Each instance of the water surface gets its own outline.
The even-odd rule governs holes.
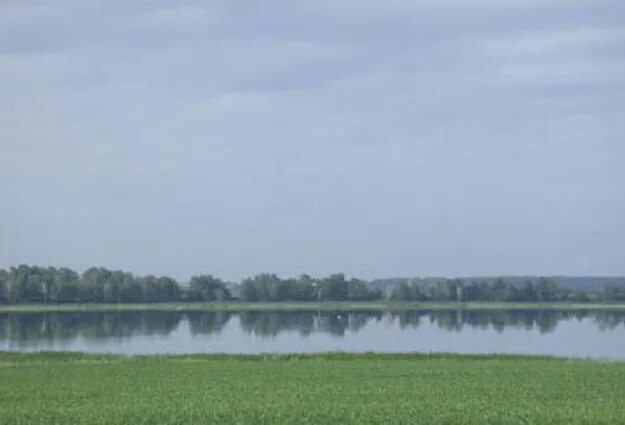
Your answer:
[[[45,350],[65,350],[101,353],[139,354],[187,353],[277,353],[343,351],[414,352],[499,353],[539,354],[578,357],[625,359],[625,312],[596,311],[486,310],[421,310],[398,312],[360,311],[245,311],[234,312],[158,311],[7,313],[0,313],[0,350],[32,351]]]

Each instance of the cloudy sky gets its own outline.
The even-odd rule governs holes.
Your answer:
[[[625,274],[625,3],[621,0],[393,0],[248,1],[0,0],[0,268],[22,263],[83,268],[94,265],[187,278],[194,273],[212,273],[232,280],[265,270],[287,275],[341,272],[366,278],[390,276],[517,274]]]

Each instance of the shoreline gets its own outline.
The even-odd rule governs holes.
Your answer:
[[[596,363],[625,364],[625,359],[618,359],[583,357],[573,357],[538,354],[486,353],[423,352],[419,351],[405,352],[359,352],[333,351],[306,353],[262,353],[248,354],[226,353],[146,354],[95,353],[79,351],[22,351],[0,350],[0,366],[24,362],[34,363],[41,362],[82,362],[87,361],[110,362],[151,360],[174,361],[242,361],[246,362],[281,361],[343,361],[366,360],[393,361],[536,361]]]
[[[137,304],[133,303],[123,304],[104,304],[100,303],[88,304],[50,304],[0,305],[0,313],[75,312],[155,311],[292,311],[301,310],[314,311],[318,310],[323,311],[335,310],[342,311],[373,310],[377,311],[428,310],[542,310],[625,311],[625,303],[614,304],[588,303],[545,303],[465,302],[385,302],[381,301],[367,302],[352,302],[348,301],[338,302],[286,302],[223,302],[153,303]]]

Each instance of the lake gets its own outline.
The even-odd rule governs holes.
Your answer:
[[[395,312],[367,311],[145,311],[87,312],[0,313],[0,350],[28,351],[55,350],[129,354],[201,353],[277,353],[338,351],[494,353],[534,354],[615,359],[625,359],[625,311],[501,310],[419,310]]]

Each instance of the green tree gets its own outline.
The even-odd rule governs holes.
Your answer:
[[[601,285],[600,289],[599,298],[604,302],[625,301],[625,287],[611,283],[606,283]]]
[[[81,282],[87,301],[94,302],[112,302],[114,299],[108,299],[109,296],[112,296],[112,292],[106,288],[106,284],[112,272],[102,267],[97,268],[93,267],[86,270],[81,277]]]
[[[305,274],[299,276],[299,278],[295,280],[291,280],[289,283],[291,288],[291,298],[296,301],[313,301],[315,298],[315,287],[316,283],[314,279],[310,276]]]
[[[406,301],[411,299],[411,287],[404,281],[394,284],[391,290],[389,298],[395,301]]]
[[[122,289],[121,298],[122,302],[133,302],[135,303],[144,301],[144,288],[141,281],[135,278],[130,274],[126,274],[122,285]]]
[[[537,301],[541,302],[545,302],[556,301],[558,298],[558,291],[559,289],[556,283],[551,279],[545,277],[541,277],[537,283],[535,289],[536,297]]]
[[[7,286],[8,272],[2,269],[0,269],[0,304],[4,304],[9,302],[8,288]]]
[[[250,278],[245,278],[241,283],[238,290],[239,298],[243,301],[250,302],[254,302],[259,301],[259,295],[256,289],[255,282]]]
[[[54,302],[77,302],[82,301],[82,296],[80,286],[80,276],[74,271],[67,268],[60,268],[54,276],[55,295]]]
[[[350,300],[359,301],[372,300],[380,298],[380,293],[376,292],[370,290],[365,282],[361,280],[352,278],[348,283],[348,291],[347,298]]]
[[[212,275],[202,275],[198,276],[193,276],[190,281],[189,285],[188,298],[192,300],[203,301],[223,301],[229,299],[231,295],[225,284],[221,279],[213,277]]]
[[[157,283],[157,278],[153,275],[149,275],[145,276],[137,277],[137,281],[142,288],[143,302],[155,302],[159,301],[159,289]]]
[[[115,271],[106,274],[104,282],[103,293],[103,297],[105,302],[110,303],[117,303],[121,302],[122,298],[123,286],[125,278],[125,273],[121,271]]]
[[[342,301],[347,299],[349,292],[349,282],[345,278],[344,274],[340,273],[336,273],[326,278],[321,281],[320,290],[320,300]]]
[[[534,286],[533,282],[529,280],[525,280],[523,283],[516,285],[512,285],[510,288],[510,295],[509,297],[511,301],[524,302],[531,302],[536,301],[536,295]]]
[[[180,300],[181,296],[181,290],[180,286],[176,280],[170,277],[164,276],[160,276],[157,281],[157,285],[159,288],[161,296],[160,297],[160,301],[173,301]]]
[[[491,301],[493,297],[492,286],[486,281],[467,281],[461,282],[462,288],[462,301]]]
[[[292,290],[291,286],[289,281],[280,279],[276,274],[270,274],[266,276],[266,280],[265,284],[267,287],[267,301],[284,301],[291,300]]]
[[[509,293],[509,289],[507,284],[503,278],[498,278],[492,285],[490,289],[490,294],[489,299],[496,302],[502,302],[507,301]]]
[[[7,286],[9,299],[10,303],[42,302],[46,298],[44,297],[45,277],[39,267],[32,267],[25,265],[20,265],[11,268],[8,274],[6,286]]]
[[[463,287],[463,283],[461,279],[455,278],[457,279],[445,280],[445,299],[449,301],[456,301],[460,302],[464,300],[463,295]]]
[[[280,301],[287,300],[290,295],[290,290],[288,282],[281,280],[277,275],[268,273],[262,273],[249,278],[244,279],[239,290],[239,296],[242,300],[251,301]]]

